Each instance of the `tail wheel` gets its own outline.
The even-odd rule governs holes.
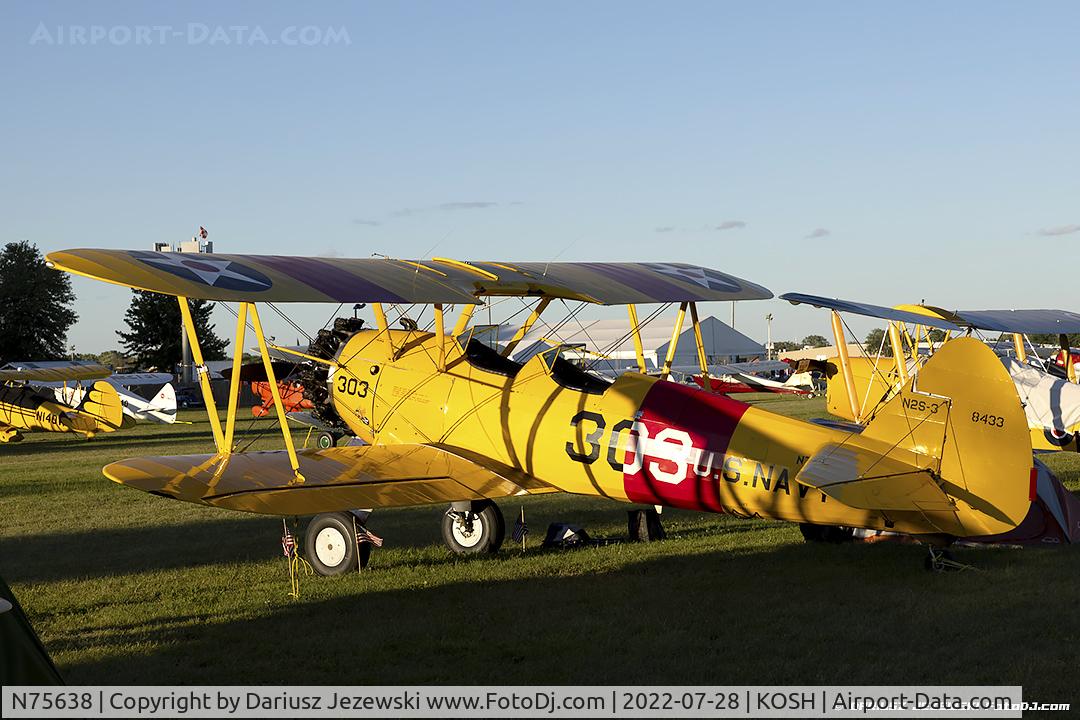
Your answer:
[[[850,541],[853,538],[854,530],[850,527],[819,525],[807,523],[800,523],[800,529],[805,541],[813,543],[817,542],[837,544]]]
[[[316,439],[316,446],[320,449],[328,449],[337,445],[337,437],[332,432],[324,431],[319,433]]]
[[[493,553],[499,549],[505,534],[505,524],[502,514],[497,505],[489,500],[474,502],[469,510],[459,510],[449,509],[444,515],[442,521],[442,536],[448,547],[457,554]]]
[[[362,543],[358,546],[354,530],[353,515],[343,512],[321,514],[312,519],[305,533],[305,557],[318,575],[327,576],[338,575],[367,566],[370,557],[371,547],[370,543]]]

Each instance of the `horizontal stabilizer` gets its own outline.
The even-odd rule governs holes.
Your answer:
[[[133,458],[105,466],[103,473],[116,482],[148,492],[195,503],[255,513],[275,515],[305,515],[364,507],[393,507],[501,497],[547,491],[551,488],[523,475],[511,477],[510,471],[494,471],[450,452],[432,446],[430,445],[351,446],[317,450],[297,451],[302,482],[294,476],[286,451],[236,453],[230,456],[200,455]]]
[[[885,455],[848,444],[830,444],[808,460],[795,478],[799,483],[812,487],[849,506],[864,509],[894,511],[948,511],[953,509],[953,503],[933,478],[930,472]]]
[[[67,422],[74,431],[92,435],[98,432],[111,432],[125,426],[122,403],[115,387],[106,380],[98,380],[82,394],[82,398],[77,410],[69,414]]]

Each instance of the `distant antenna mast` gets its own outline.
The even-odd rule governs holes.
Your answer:
[[[771,326],[773,318],[773,315],[770,313],[765,316],[765,320],[767,321],[767,342],[766,347],[768,360],[773,360],[773,349],[774,347],[772,339]]]

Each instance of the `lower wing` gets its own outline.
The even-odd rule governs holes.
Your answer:
[[[134,458],[110,464],[102,472],[113,481],[158,495],[210,506],[269,515],[306,515],[357,508],[407,506],[551,492],[554,488],[524,474],[504,468],[490,468],[435,446],[416,445],[352,446],[297,452],[303,482],[296,480],[285,451],[236,453],[230,456],[199,455]]]

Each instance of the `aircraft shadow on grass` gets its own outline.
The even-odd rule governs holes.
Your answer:
[[[0,560],[0,570],[9,581],[20,583],[96,578],[231,563],[268,560],[280,557],[281,520],[276,518],[232,514],[228,517],[206,510],[211,519],[178,524],[89,530],[72,532],[13,536],[4,540],[5,551]],[[387,549],[427,548],[440,542],[437,520],[444,510],[439,506],[422,506],[374,514],[369,526],[387,540]],[[675,540],[708,534],[753,532],[762,528],[758,523],[727,523],[719,526],[691,527],[669,531],[669,537]],[[609,521],[619,515],[601,509],[588,507],[566,512],[548,509],[545,514],[567,515],[587,527]],[[371,561],[373,570],[418,564],[417,558],[376,550]],[[458,556],[447,553],[421,561],[426,566],[494,561],[491,555]],[[529,541],[529,554],[540,552],[563,552],[559,550],[544,551],[537,548],[545,528],[535,527]],[[513,542],[508,536],[504,553],[514,552]]]
[[[1049,664],[1066,661],[1073,650],[1059,639],[1080,632],[1080,617],[1051,611],[1028,592],[1038,582],[1051,594],[1068,588],[1067,576],[1048,572],[1062,561],[1080,566],[1076,553],[973,553],[993,571],[946,576],[925,573],[913,560],[911,547],[789,545],[648,559],[582,575],[465,582],[364,593],[365,576],[302,581],[302,590],[314,596],[313,582],[336,583],[335,591],[356,593],[327,600],[287,601],[284,576],[280,598],[251,597],[252,611],[264,616],[215,618],[212,614],[175,616],[154,621],[88,627],[70,636],[45,639],[53,654],[95,648],[90,658],[60,668],[68,682],[215,684],[664,684],[832,684],[839,678],[850,684],[872,684],[885,675],[902,684],[1024,684],[1026,692],[1054,690]],[[130,647],[149,647],[150,653],[127,654]]]
[[[61,437],[44,439],[35,437],[32,441],[5,444],[0,450],[0,458],[15,457],[25,455],[38,455],[44,451],[79,449],[112,451],[123,448],[133,448],[143,454],[149,449],[159,447],[165,450],[175,450],[175,443],[196,440],[205,443],[204,448],[190,448],[189,453],[213,453],[213,442],[206,429],[193,429],[181,432],[172,432],[146,436],[120,435],[96,438],[88,441],[79,438]],[[235,434],[240,445],[247,440],[252,440],[262,435],[275,439],[276,428],[268,430],[264,428],[245,429],[238,426]],[[300,434],[296,434],[298,443],[302,445],[304,437]]]

